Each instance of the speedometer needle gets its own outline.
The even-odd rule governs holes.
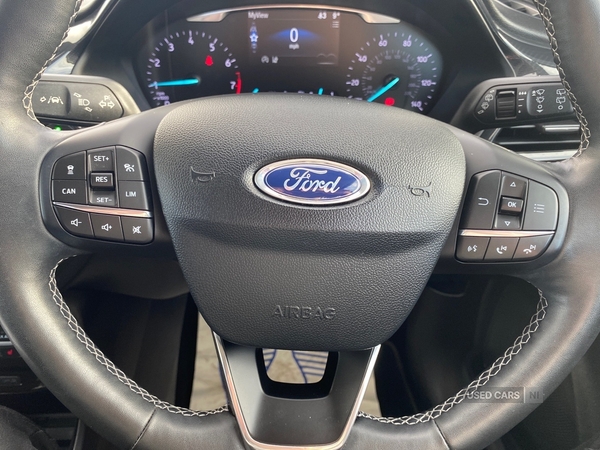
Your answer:
[[[181,86],[185,86],[199,84],[200,81],[196,78],[188,78],[190,79],[170,80],[168,81],[154,82],[149,85],[149,87],[160,87]]]
[[[372,102],[381,96],[388,91],[393,87],[400,81],[400,77],[396,77],[384,86],[382,87],[369,98],[368,97],[367,102]]]

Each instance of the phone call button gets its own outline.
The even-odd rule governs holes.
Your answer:
[[[514,254],[516,249],[519,242],[519,238],[491,238],[484,259],[486,261],[508,261],[512,260]]]

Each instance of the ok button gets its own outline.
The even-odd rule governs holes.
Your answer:
[[[500,212],[506,214],[518,215],[522,213],[524,203],[522,199],[518,199],[507,197],[501,197]]]

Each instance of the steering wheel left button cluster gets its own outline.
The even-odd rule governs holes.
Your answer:
[[[124,147],[112,146],[84,151],[62,157],[55,163],[52,175],[52,198],[57,218],[65,230],[76,236],[137,244],[147,244],[153,240],[154,233],[151,209],[151,201],[147,181],[148,173],[144,156],[137,151]]]

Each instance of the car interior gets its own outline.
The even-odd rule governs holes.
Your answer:
[[[600,67],[600,3],[590,0],[285,0],[0,0],[0,175],[5,185],[0,195],[0,449],[77,450],[148,449],[242,449],[265,450],[408,449],[569,450],[600,449],[600,254],[598,239],[600,208],[600,92],[596,86]]]

